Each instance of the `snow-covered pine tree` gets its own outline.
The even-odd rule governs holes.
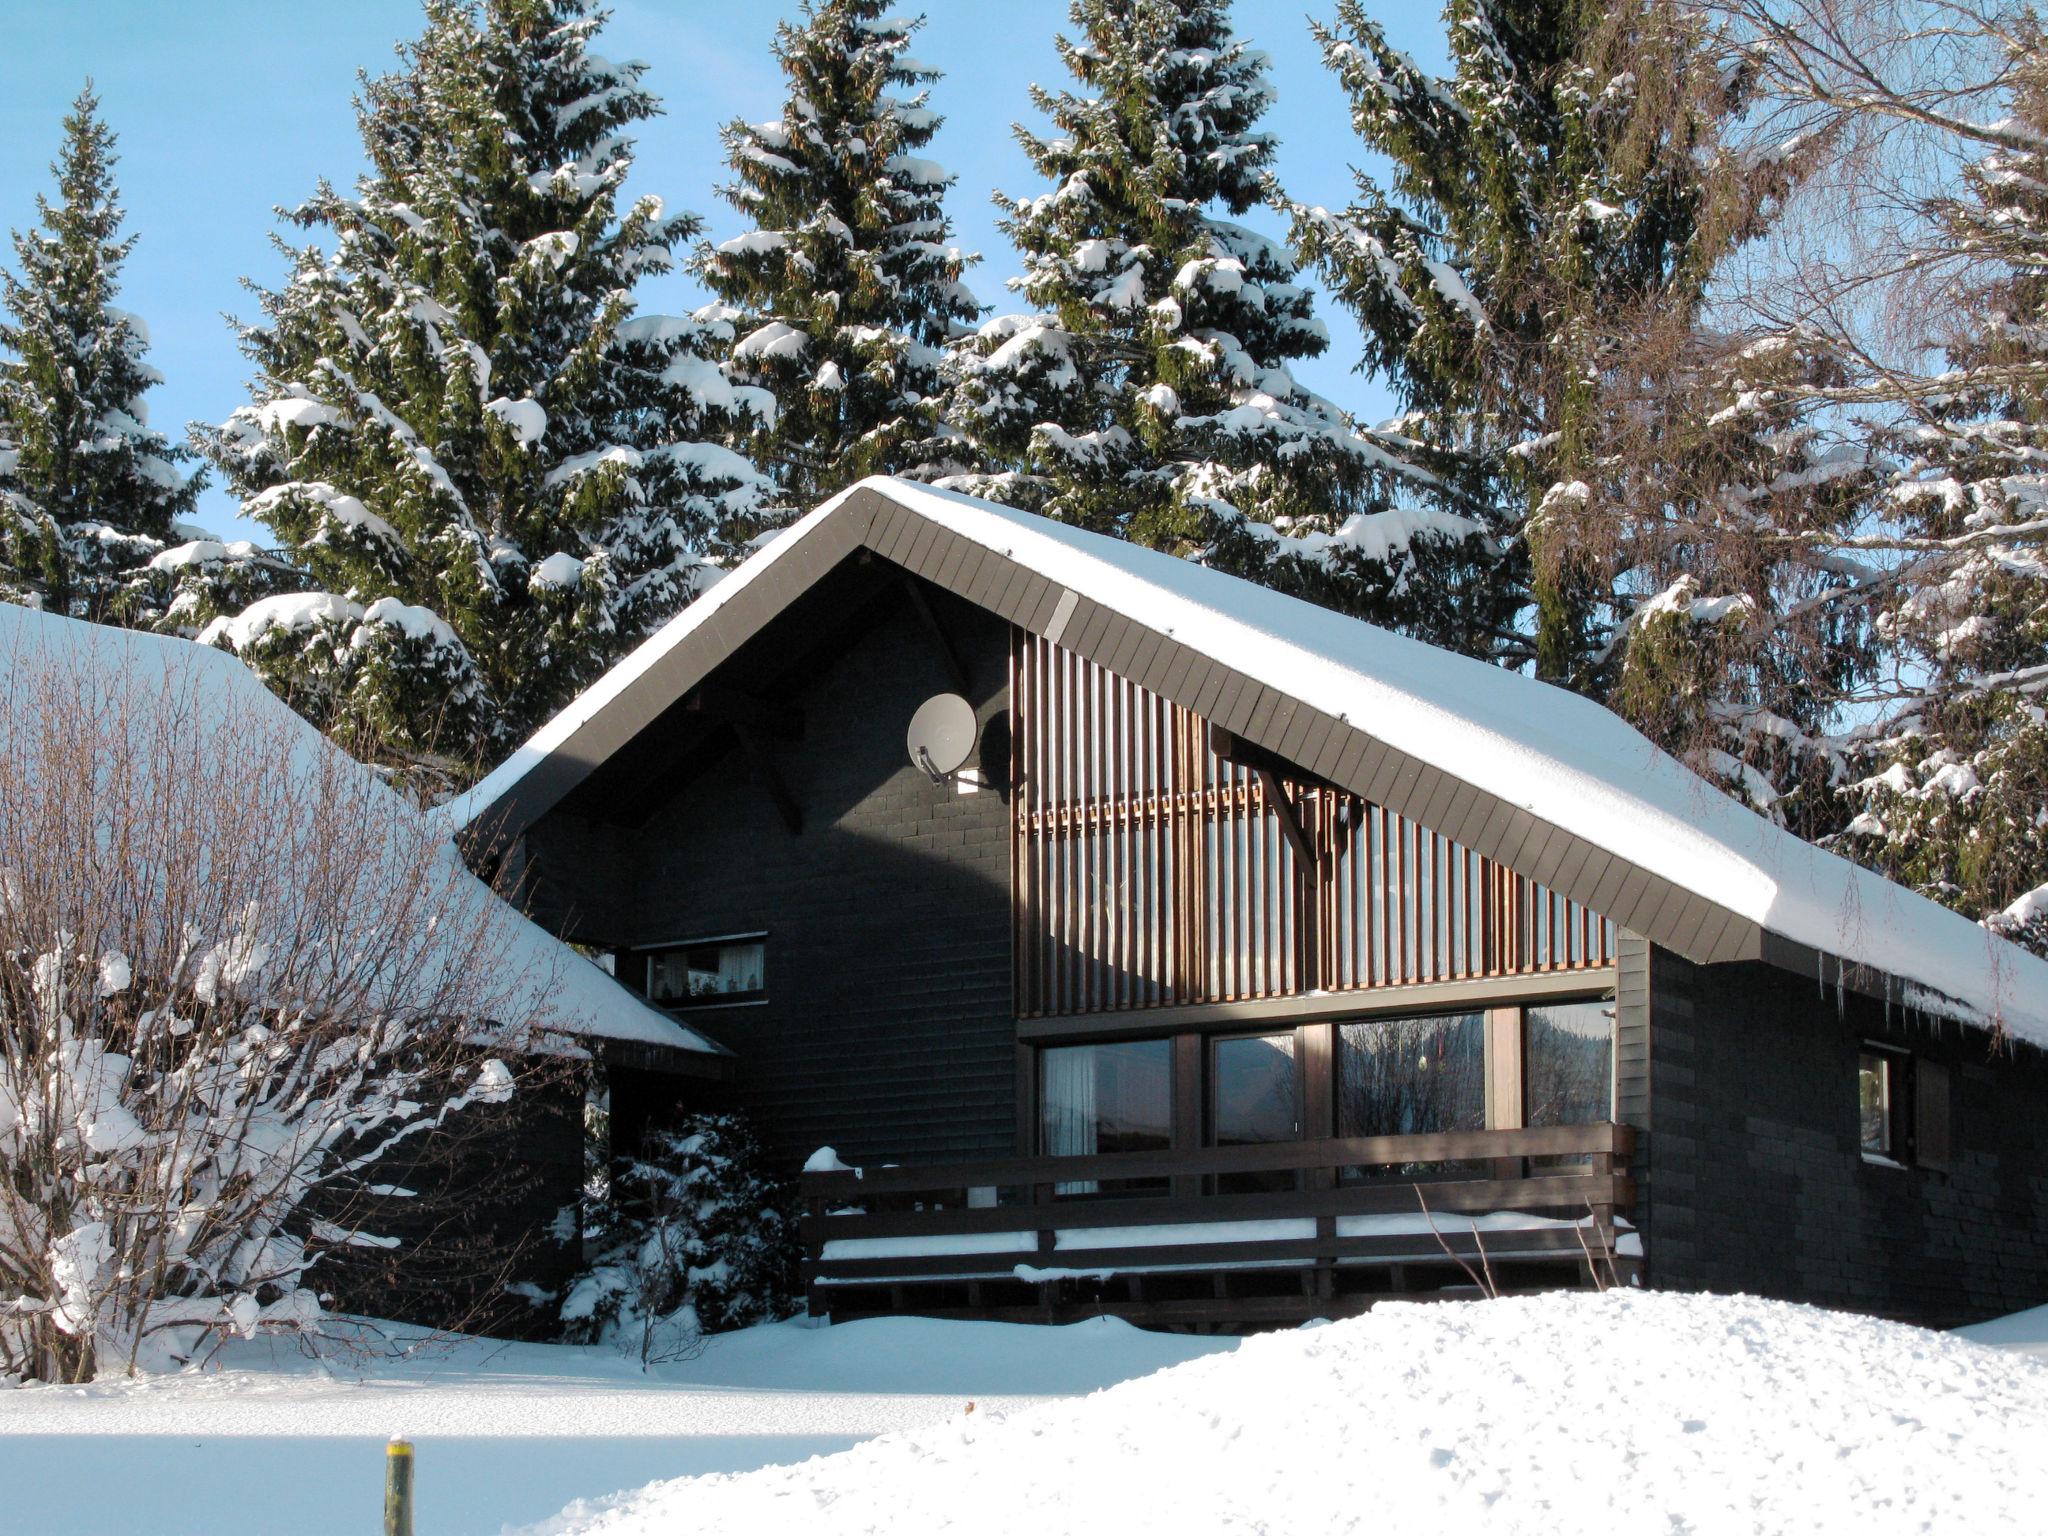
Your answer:
[[[943,120],[927,104],[937,71],[906,52],[923,19],[894,15],[885,0],[807,0],[800,22],[778,24],[775,53],[790,87],[780,118],[768,122],[731,122],[722,135],[736,180],[720,191],[755,227],[700,254],[696,267],[701,280],[737,313],[729,373],[770,390],[780,406],[775,424],[746,445],[758,465],[777,480],[786,503],[805,510],[867,474],[916,472],[933,460],[944,345],[981,310],[961,279],[972,259],[952,245],[943,199],[954,178],[923,154]]]
[[[7,318],[0,321],[0,387],[0,596],[108,622],[148,623],[154,616],[146,564],[174,540],[176,520],[192,511],[203,474],[179,468],[194,455],[148,427],[144,395],[161,377],[144,360],[150,341],[141,318],[113,306],[123,265],[137,238],[122,235],[123,214],[114,177],[116,137],[100,118],[98,100],[89,82],[63,120],[64,144],[53,167],[57,201],[37,197],[40,227],[13,234],[18,272],[0,274]]]
[[[1950,369],[1930,391],[1914,391],[1906,417],[1889,434],[1900,463],[1890,498],[1908,551],[1898,596],[1881,621],[1913,685],[1880,722],[1858,734],[1874,772],[1851,791],[1859,813],[1841,842],[1845,852],[2048,955],[2048,553],[2048,44],[2036,23],[2013,34],[2021,62],[2004,143],[1967,168],[1962,193],[1944,209],[1950,240],[1971,265],[1953,293],[1953,331],[1944,348]]]
[[[632,291],[639,278],[670,269],[672,247],[701,226],[650,197],[619,206],[634,148],[625,130],[659,110],[637,63],[612,63],[590,47],[607,14],[577,0],[428,0],[424,34],[401,49],[401,68],[363,85],[357,113],[370,169],[351,196],[326,185],[289,217],[327,242],[287,251],[294,271],[281,291],[260,293],[266,319],[241,331],[257,371],[253,401],[209,437],[207,449],[306,576],[306,590],[266,598],[209,626],[206,637],[233,646],[310,714],[372,729],[396,761],[456,779],[531,730],[685,602],[757,533],[773,488],[723,441],[773,410],[762,391],[732,385],[713,358],[731,334],[722,319],[635,315]]]
[[[949,416],[971,445],[972,471],[946,481],[1077,524],[1191,556],[1381,618],[1404,585],[1412,540],[1428,531],[1462,542],[1470,528],[1435,512],[1387,512],[1389,485],[1412,472],[1400,442],[1358,427],[1291,377],[1289,362],[1321,353],[1328,341],[1287,247],[1235,221],[1263,198],[1276,140],[1256,127],[1273,99],[1266,56],[1235,37],[1224,0],[1076,0],[1070,13],[1078,35],[1057,45],[1081,92],[1033,90],[1033,102],[1055,125],[1047,135],[1018,128],[1020,143],[1053,189],[1037,197],[999,198],[1005,230],[1025,257],[1025,275],[1013,283],[1036,313],[996,318],[963,351]]]
[[[704,1335],[783,1319],[792,1309],[799,1247],[790,1189],[767,1174],[760,1146],[747,1120],[738,1114],[700,1113],[649,1132],[641,1148],[622,1149],[604,1176],[602,1194],[585,1204],[586,1266],[565,1289],[559,1312],[565,1341],[585,1345],[610,1340],[640,1356],[643,1366],[689,1356],[701,1349]]]
[[[1429,500],[1490,530],[1506,550],[1474,608],[1509,617],[1484,654],[1604,698],[1735,791],[1767,806],[1816,769],[1819,730],[1858,651],[1852,610],[1830,604],[1852,582],[1785,531],[1841,527],[1857,506],[1859,458],[1841,453],[1803,417],[1797,390],[1830,367],[1799,334],[1718,338],[1703,328],[1710,285],[1730,254],[1760,235],[1805,165],[1796,151],[1731,141],[1752,72],[1677,0],[1591,6],[1580,0],[1452,0],[1445,13],[1453,69],[1437,79],[1392,45],[1358,0],[1341,0],[1336,25],[1315,29],[1366,146],[1394,163],[1389,181],[1359,172],[1356,202],[1340,212],[1295,205],[1295,237],[1361,323],[1365,365],[1390,382],[1439,475]]]

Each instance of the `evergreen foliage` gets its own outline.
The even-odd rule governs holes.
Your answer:
[[[1365,365],[1390,381],[1439,476],[1426,499],[1489,530],[1504,552],[1469,601],[1496,621],[1479,653],[1604,698],[1697,765],[1769,809],[1804,777],[1833,771],[1816,733],[1864,653],[1853,609],[1830,604],[1847,581],[1783,531],[1843,527],[1861,506],[1862,457],[1840,451],[1803,416],[1797,388],[1826,378],[1833,361],[1801,333],[1723,339],[1704,330],[1709,284],[1727,258],[1763,231],[1817,147],[1737,150],[1729,136],[1752,83],[1748,65],[1673,0],[1606,6],[1579,0],[1452,0],[1446,14],[1453,70],[1436,79],[1395,48],[1358,0],[1341,0],[1336,25],[1315,29],[1366,146],[1394,162],[1390,181],[1359,173],[1357,201],[1340,212],[1295,205],[1295,236],[1361,323]]]
[[[779,23],[774,50],[790,87],[781,117],[768,122],[728,124],[722,135],[736,180],[721,192],[755,227],[700,254],[699,277],[733,309],[732,373],[773,393],[780,407],[776,423],[749,443],[757,463],[778,481],[786,502],[804,511],[865,475],[915,472],[933,459],[944,345],[980,312],[961,275],[973,259],[952,246],[942,198],[954,179],[923,154],[943,120],[927,104],[938,73],[906,52],[922,20],[894,16],[882,0],[810,0],[799,23]]]
[[[36,198],[41,226],[12,236],[18,272],[0,274],[7,320],[0,321],[0,345],[12,358],[0,362],[0,596],[103,622],[148,623],[156,616],[158,581],[148,563],[178,539],[177,519],[191,514],[202,478],[179,467],[193,456],[149,427],[143,397],[161,376],[144,361],[150,340],[141,318],[114,306],[122,267],[137,238],[122,235],[123,214],[114,177],[116,137],[99,116],[98,100],[88,83],[63,121],[64,143],[53,169],[57,199]]]
[[[1999,148],[1967,169],[1963,193],[1945,208],[1950,240],[1974,265],[1953,296],[1954,333],[1945,347],[1951,371],[1888,432],[1899,461],[1890,497],[1907,545],[1904,569],[1882,623],[1908,677],[1923,681],[1857,741],[1874,772],[1850,791],[1859,813],[1842,840],[1844,851],[2048,955],[2048,578],[2048,61],[2039,27],[2028,27],[2012,122],[2032,149]]]
[[[772,487],[722,442],[773,412],[762,391],[732,385],[714,359],[732,332],[720,317],[637,316],[631,292],[638,279],[670,269],[672,247],[701,226],[650,197],[620,206],[633,148],[625,130],[659,110],[637,63],[612,63],[590,48],[606,14],[579,0],[428,0],[426,28],[393,74],[363,83],[357,118],[371,168],[351,196],[325,185],[289,218],[324,241],[285,252],[293,270],[283,290],[260,293],[265,319],[240,333],[257,371],[253,401],[207,438],[207,450],[304,575],[301,588],[218,617],[204,637],[233,646],[315,718],[336,717],[375,733],[395,760],[457,780],[531,731],[683,604],[759,533]]]
[[[692,1354],[703,1335],[782,1319],[794,1304],[797,1230],[785,1190],[767,1177],[758,1143],[742,1116],[702,1113],[651,1135],[639,1153],[615,1168],[586,1218],[587,1265],[565,1294],[560,1313],[566,1340],[578,1343],[616,1342],[650,1364]]]
[[[1388,487],[1409,472],[1401,443],[1356,429],[1340,410],[1296,383],[1287,364],[1322,352],[1328,340],[1286,247],[1235,221],[1263,198],[1276,141],[1256,126],[1273,99],[1266,57],[1235,37],[1222,0],[1076,0],[1071,13],[1078,37],[1059,39],[1060,56],[1083,91],[1033,92],[1054,133],[1017,132],[1029,157],[1053,188],[1040,196],[1001,200],[1003,227],[1026,258],[1018,288],[1035,312],[996,318],[963,350],[950,413],[969,467],[944,483],[1300,590],[1329,603],[1382,617],[1411,574],[1410,541],[1431,533],[1462,542],[1470,527],[1435,513],[1387,511]]]

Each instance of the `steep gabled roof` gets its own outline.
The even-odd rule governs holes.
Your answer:
[[[533,822],[840,562],[864,548],[1080,654],[1320,776],[1494,859],[1696,963],[1761,958],[1814,979],[2048,1045],[2048,964],[1947,909],[1797,838],[1728,798],[1597,703],[1191,563],[1000,506],[900,481],[873,478],[830,501],[784,532],[626,658],[448,811],[457,825],[510,837]]]
[[[231,653],[179,639],[98,625],[0,602],[0,733],[26,725],[43,675],[85,682],[113,720],[129,720],[145,733],[170,710],[176,737],[193,757],[235,761],[255,752],[287,752],[293,783],[314,783],[338,761],[394,825],[420,814],[289,708]],[[493,957],[512,981],[494,1004],[517,1016],[506,1022],[533,1023],[586,1039],[618,1042],[676,1064],[675,1052],[710,1058],[729,1053],[645,1003],[574,950],[524,917],[460,865],[455,847],[444,850],[453,891],[492,916]],[[478,929],[451,916],[447,929],[473,938]],[[99,750],[120,751],[120,741],[103,741]]]

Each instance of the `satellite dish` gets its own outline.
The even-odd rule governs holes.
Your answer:
[[[945,693],[928,698],[915,712],[909,726],[907,743],[910,760],[935,783],[942,783],[969,761],[977,739],[975,712],[968,700],[957,694]]]

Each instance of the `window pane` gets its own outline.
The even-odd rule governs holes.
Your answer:
[[[673,1006],[686,1006],[691,1004],[754,1000],[765,996],[765,942],[762,938],[686,946],[649,955],[648,994],[652,1001]]]
[[[1171,1143],[1170,1042],[1157,1040],[1052,1048],[1041,1051],[1041,1133],[1043,1150],[1051,1156],[1069,1156],[1167,1150]],[[1055,1186],[1057,1194],[1153,1192],[1164,1187],[1164,1180],[1065,1181]]]
[[[1864,1153],[1890,1157],[1892,1150],[1889,1060],[1880,1053],[1864,1052],[1859,1055],[1859,1098],[1861,1147]]]
[[[1217,1147],[1259,1145],[1298,1139],[1299,1131],[1294,1034],[1290,1032],[1266,1036],[1218,1039],[1212,1047],[1210,1098],[1210,1142]],[[1294,1188],[1296,1175],[1289,1170],[1219,1174],[1217,1190],[1232,1193]]]
[[[1298,1135],[1294,1038],[1292,1033],[1220,1040],[1215,1043],[1212,1088],[1212,1144],[1219,1146],[1262,1144],[1293,1139]]]
[[[1353,1021],[1339,1025],[1336,1129],[1341,1137],[1416,1134],[1481,1129],[1484,1125],[1484,1014],[1470,1013],[1432,1017]]]
[[[1589,1124],[1608,1121],[1614,1118],[1614,1053],[1615,1023],[1612,1003],[1586,1002],[1526,1008],[1526,1123],[1532,1127]]]

